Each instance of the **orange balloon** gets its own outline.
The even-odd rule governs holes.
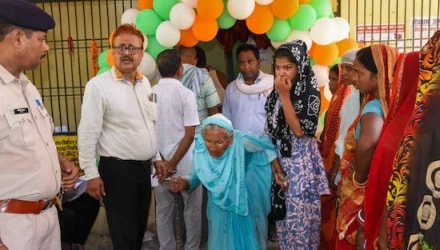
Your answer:
[[[345,53],[347,51],[351,49],[357,48],[359,47],[357,42],[353,39],[351,38],[347,38],[337,42],[336,44],[338,48],[339,52],[339,57],[343,56]]]
[[[199,41],[194,35],[192,29],[190,28],[185,30],[180,30],[180,42],[179,40],[180,45],[187,47],[192,47],[196,45]]]
[[[263,34],[267,32],[272,26],[274,21],[274,17],[272,13],[271,9],[268,5],[264,5],[256,4],[253,12],[246,20],[246,24],[248,28],[252,33],[257,34]]]
[[[216,20],[209,20],[201,18],[198,14],[197,14],[194,22],[192,27],[192,31],[194,35],[195,38],[201,41],[208,42],[206,41],[210,41],[215,37],[217,33],[219,28]]]
[[[148,9],[153,9],[153,0],[138,0],[138,8],[139,10]]]
[[[333,63],[338,57],[338,48],[336,44],[332,43],[328,45],[324,45],[314,44],[313,47],[313,54],[311,54],[316,63],[320,65],[329,65]]]
[[[110,34],[109,39],[109,43],[110,47],[114,46],[112,44],[113,40],[113,36],[115,31],[112,31]]]
[[[327,99],[324,94],[324,90],[325,86],[323,86],[319,88],[320,90],[321,102],[321,106],[319,114],[320,117],[321,115],[324,111],[328,109],[330,101],[328,100]]]
[[[292,17],[297,11],[299,7],[299,0],[274,0],[270,5],[274,16],[280,19],[286,19]]]
[[[107,54],[107,61],[110,66],[113,66],[114,64],[113,50],[111,48]]]
[[[198,0],[196,8],[197,12],[197,14],[201,17],[205,19],[211,20],[213,19],[214,20],[221,16],[222,12],[223,12],[224,6],[223,0]]]
[[[302,4],[309,4],[311,0],[299,0],[299,3]]]

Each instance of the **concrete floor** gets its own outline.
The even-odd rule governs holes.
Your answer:
[[[101,207],[97,218],[85,246],[86,250],[112,250],[112,245],[108,230],[107,221],[105,215],[105,211],[104,207]],[[150,213],[148,221],[147,231],[144,237],[144,242],[142,250],[159,250],[159,245],[156,233],[154,201],[154,196],[152,200],[152,205],[150,209]],[[279,248],[276,242],[267,241],[268,250],[278,250]],[[207,250],[206,246],[199,249],[201,250]]]

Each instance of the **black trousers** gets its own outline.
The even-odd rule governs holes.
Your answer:
[[[93,198],[86,193],[84,193],[75,200],[63,203],[63,209],[62,211],[58,209],[58,215],[60,223],[61,237],[62,241],[68,243],[74,243],[84,245],[87,240],[89,234],[97,216],[99,211],[100,203],[99,201]]]
[[[99,172],[104,184],[106,195],[103,200],[105,206],[109,229],[113,245],[113,250],[140,250],[147,223],[151,197],[151,185],[150,181],[151,161],[145,161],[123,160],[111,157],[101,157],[99,165]]]

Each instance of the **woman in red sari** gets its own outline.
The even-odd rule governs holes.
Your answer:
[[[388,114],[392,79],[394,67],[397,57],[397,52],[395,49],[385,45],[372,45],[358,51],[353,66],[355,85],[364,95],[364,99],[360,113],[351,126],[347,134],[345,141],[345,148],[341,163],[340,169],[342,174],[342,180],[339,185],[339,193],[341,202],[338,209],[336,228],[337,230],[336,249],[355,249],[364,247],[361,240],[357,241],[357,232],[359,228],[359,235],[362,239],[362,228],[358,226],[357,216],[363,205],[364,196],[368,175],[373,154],[381,132],[384,121]]]
[[[394,73],[392,95],[388,115],[385,120],[382,130],[370,167],[368,178],[369,181],[365,192],[363,212],[365,222],[364,229],[367,249],[386,249],[386,230],[384,221],[386,194],[388,189],[388,185],[391,175],[394,157],[396,151],[404,130],[414,108],[418,78],[418,72],[419,52],[400,54]],[[381,237],[378,236],[381,231]]]

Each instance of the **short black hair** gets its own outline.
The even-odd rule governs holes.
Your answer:
[[[361,64],[369,71],[375,74],[379,73],[378,72],[378,70],[374,61],[371,46],[367,47],[365,47],[361,49],[356,53],[356,57]]]
[[[237,48],[236,52],[236,56],[237,60],[239,58],[239,54],[244,51],[252,51],[254,54],[257,60],[261,59],[260,58],[260,54],[258,49],[255,45],[251,44],[245,44],[247,43],[243,44],[242,44]]]
[[[159,72],[162,77],[174,77],[182,65],[181,59],[180,55],[178,51],[174,49],[165,49],[165,50],[159,53],[156,60]]]
[[[200,68],[203,68],[207,63],[206,55],[204,50],[200,47],[198,46],[193,47],[195,48],[196,52],[197,62],[196,66]]]

